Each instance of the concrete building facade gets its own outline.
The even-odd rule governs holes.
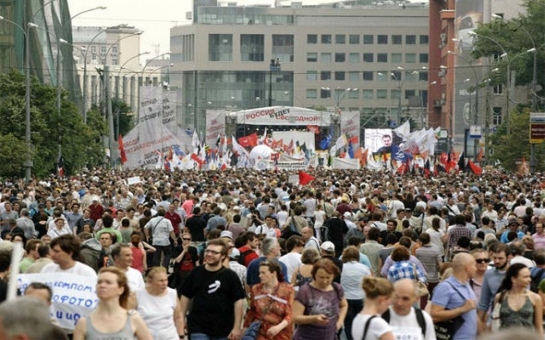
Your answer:
[[[286,8],[218,6],[216,1],[195,1],[192,24],[171,28],[171,60],[174,65],[171,72],[172,85],[178,88],[179,108],[182,124],[204,131],[204,112],[209,108],[229,110],[281,105],[287,105],[333,111],[360,111],[362,127],[387,127],[387,123],[398,124],[411,117],[419,126],[427,126],[428,55],[429,51],[428,8],[423,6],[368,6],[331,4],[305,8],[295,3]]]

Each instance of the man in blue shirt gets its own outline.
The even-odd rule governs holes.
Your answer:
[[[441,322],[453,319],[459,316],[463,317],[463,322],[459,329],[453,335],[452,340],[472,340],[476,338],[478,327],[477,323],[476,300],[476,296],[469,283],[469,279],[474,276],[477,269],[475,259],[469,254],[465,253],[461,253],[454,256],[452,263],[453,272],[452,276],[437,286],[433,294],[431,310],[431,315],[434,323]]]

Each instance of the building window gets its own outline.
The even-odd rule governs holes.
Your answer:
[[[359,44],[360,42],[360,35],[358,34],[350,34],[349,37],[349,43],[352,44]]]
[[[307,44],[317,44],[318,42],[318,35],[316,34],[308,34],[307,37]]]
[[[412,45],[416,44],[416,35],[406,35],[405,40],[406,45]]]
[[[374,54],[372,53],[364,53],[363,56],[363,61],[366,62],[374,62]]]
[[[101,54],[104,55],[105,55],[107,51],[107,47],[105,46],[101,46]]]
[[[113,58],[112,61],[112,65],[118,65],[118,59],[117,58]]]
[[[335,62],[344,62],[346,61],[346,57],[345,53],[335,53]]]
[[[331,80],[331,71],[321,71],[320,75],[320,80]]]
[[[332,61],[332,54],[330,53],[321,53],[320,61],[323,63],[331,63]]]
[[[354,90],[348,92],[348,98],[351,99],[359,99],[359,90],[355,89],[352,89]]]
[[[390,76],[390,72],[386,71],[378,71],[377,74],[377,78],[376,76],[377,81],[382,82],[386,82]]]
[[[416,91],[414,90],[405,90],[405,97],[403,98],[408,99],[412,97],[415,97],[416,95]]]
[[[306,80],[309,81],[317,81],[317,71],[307,71],[306,76]]]
[[[254,35],[242,34],[240,38],[240,47],[241,61],[264,61],[264,35]]]
[[[377,43],[383,45],[389,44],[388,43],[388,35],[378,35],[377,38]]]
[[[118,53],[118,47],[119,46],[116,45],[112,46],[111,54],[112,53],[114,55]]]
[[[373,81],[373,72],[369,71],[364,71],[363,74],[363,80],[366,81]]]
[[[317,97],[317,90],[315,89],[307,89],[306,92],[306,98],[309,99],[316,99]]]
[[[96,52],[97,51],[96,46],[91,46],[91,53],[95,54]]]
[[[394,70],[389,74],[391,75],[391,79],[397,81],[401,81],[402,79],[402,75],[401,71],[395,70]]]
[[[384,89],[377,89],[377,99],[387,99],[387,96],[388,90]]]
[[[386,53],[378,53],[377,56],[377,62],[385,63],[388,62],[388,54]]]
[[[492,124],[495,125],[501,125],[502,123],[502,108],[500,107],[493,107],[493,119]]]
[[[363,35],[363,43],[367,45],[370,44],[374,44],[374,35]]]
[[[402,53],[392,53],[391,56],[391,62],[394,63],[402,63]]]
[[[429,36],[427,35],[420,35],[419,37],[420,41],[420,44],[429,44]]]
[[[357,71],[350,71],[349,73],[348,71],[349,77],[349,81],[352,82],[356,82],[360,81],[359,72]]]
[[[428,81],[428,72],[426,71],[420,71],[419,74],[419,81]]]
[[[332,42],[332,36],[329,34],[325,34],[321,35],[321,43],[324,44],[331,44]]]
[[[294,62],[294,35],[273,35],[272,38],[273,43],[272,48],[272,53],[274,57],[279,59],[282,62]]]
[[[493,93],[499,95],[503,94],[503,88],[502,84],[497,84],[499,85],[494,86],[493,91]]]
[[[405,56],[405,62],[408,63],[416,63],[416,54],[414,53],[406,53]]]
[[[405,81],[412,82],[416,81],[418,73],[414,72],[408,72],[406,73],[405,74]]]
[[[349,53],[349,62],[352,63],[359,63],[360,61],[360,53]]]
[[[373,96],[374,94],[372,89],[366,89],[362,90],[362,98],[365,99],[373,99]]]
[[[336,71],[335,74],[335,80],[340,81],[344,81],[345,79],[345,72],[343,71]]]
[[[342,34],[338,34],[336,35],[335,36],[335,43],[338,44],[346,44],[346,35]]]
[[[422,53],[420,54],[419,55],[419,62],[422,63],[428,63],[428,54],[426,53]]]
[[[232,39],[232,34],[209,34],[209,61],[232,61],[232,54],[233,50]]]
[[[327,89],[321,89],[320,92],[320,98],[330,98],[331,96],[331,90]]]
[[[400,96],[400,92],[399,89],[392,89],[390,93],[391,95],[391,99],[394,100],[399,100]]]
[[[392,44],[397,45],[401,45],[402,43],[402,35],[392,35]]]
[[[308,52],[307,55],[306,61],[309,62],[317,62],[318,56],[318,54],[314,52]]]

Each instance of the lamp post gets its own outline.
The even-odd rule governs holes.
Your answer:
[[[31,179],[31,170],[33,165],[31,151],[31,121],[30,98],[31,94],[30,81],[30,50],[29,34],[30,28],[34,28],[38,26],[29,22],[27,26],[25,37],[25,140],[27,147],[27,152],[25,164],[25,177],[28,183]]]
[[[272,105],[272,75],[273,71],[277,72],[281,70],[281,64],[279,58],[275,58],[277,59],[272,59],[270,60],[269,71],[269,95],[268,106],[271,107]]]
[[[343,89],[337,88],[334,93],[334,97],[336,104],[335,110],[340,113],[340,105],[342,100],[345,96],[346,94],[350,92],[354,92],[358,91],[358,88],[351,88]],[[321,90],[327,91],[331,94],[332,89],[328,87],[321,87]]]

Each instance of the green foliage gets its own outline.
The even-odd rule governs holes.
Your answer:
[[[21,165],[25,162],[27,148],[25,144],[19,139],[12,134],[0,135],[0,172],[3,177],[20,177],[24,174]]]
[[[120,135],[126,135],[132,128],[132,115],[133,113],[131,107],[127,103],[122,100],[118,98],[114,98],[112,101],[112,112],[114,116],[114,123],[115,131],[119,131]],[[117,127],[118,121],[119,123],[119,127]]]
[[[539,71],[545,62],[545,23],[545,0],[528,0],[524,4],[528,12],[510,20],[494,19],[489,23],[480,25],[475,31],[477,35],[474,41],[472,57],[477,58],[495,56],[498,60],[494,66],[500,69],[494,79],[496,83],[506,83],[507,70],[509,63],[511,71],[516,71],[516,85],[526,85],[531,84],[533,78],[534,62],[534,52],[526,52],[536,46],[537,76],[536,82],[543,86],[545,81],[544,73]],[[545,92],[541,90],[537,94],[542,97]],[[499,58],[506,51],[506,56]]]
[[[511,111],[511,117],[510,134],[507,133],[507,122],[499,126],[497,132],[491,135],[491,146],[495,150],[491,160],[499,160],[504,168],[512,171],[516,170],[515,162],[520,160],[524,157],[528,164],[530,157],[529,128],[530,108],[523,108],[525,109]],[[542,171],[545,167],[545,159],[539,156],[545,153],[545,144],[536,144],[536,171]]]
[[[43,176],[55,171],[55,166],[58,160],[60,143],[66,173],[74,172],[85,166],[94,166],[100,163],[93,160],[101,160],[104,150],[100,136],[106,132],[106,124],[100,116],[96,117],[91,113],[88,126],[83,124],[81,114],[73,103],[69,101],[65,90],[61,94],[61,109],[59,114],[56,103],[57,93],[56,89],[48,85],[41,84],[34,78],[31,82],[31,133],[33,166],[32,173],[36,176]],[[25,157],[13,157],[13,153],[7,152],[5,146],[10,146],[21,155],[25,155],[26,146],[25,141],[26,120],[25,99],[25,77],[17,71],[13,72],[0,74],[0,134],[2,146],[0,150],[0,171],[4,174],[21,174]],[[11,162],[2,162],[5,157],[9,157]]]

